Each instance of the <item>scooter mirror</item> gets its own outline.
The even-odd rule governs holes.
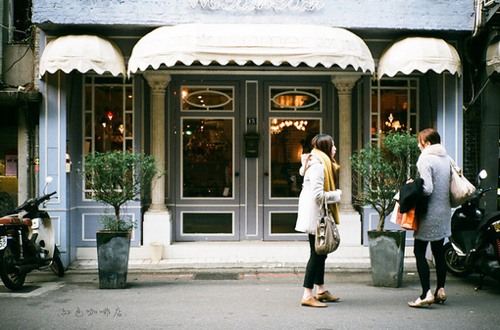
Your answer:
[[[49,176],[48,175],[45,179],[45,183],[48,184],[52,182],[53,182],[53,177]]]
[[[481,180],[483,180],[487,178],[487,171],[483,169],[483,170],[480,171],[478,175]]]

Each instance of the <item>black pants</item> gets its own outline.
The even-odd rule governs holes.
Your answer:
[[[429,266],[425,257],[427,246],[429,242],[415,239],[414,244],[414,256],[415,254],[417,268],[422,288],[422,293],[421,298],[423,299],[430,288],[430,273]],[[445,239],[440,240],[431,242],[431,248],[434,259],[436,271],[437,281],[436,291],[440,288],[444,288],[446,279],[446,270],[444,252],[443,244]]]
[[[318,255],[315,251],[315,235],[308,234],[310,249],[310,256],[306,268],[303,287],[313,289],[314,284],[319,285],[324,285],[325,261],[328,255]]]

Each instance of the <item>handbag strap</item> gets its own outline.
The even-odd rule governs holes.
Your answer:
[[[326,216],[328,215],[329,209],[327,204],[326,197],[327,196],[323,195],[323,201],[322,205],[323,215]]]
[[[309,162],[312,156],[310,153],[306,158],[304,165],[304,177],[306,172],[307,171],[308,165]]]
[[[458,166],[453,158],[449,156],[451,168],[451,170],[453,170],[460,176],[464,175],[462,169]]]

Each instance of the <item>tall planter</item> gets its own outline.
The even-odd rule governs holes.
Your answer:
[[[374,286],[389,287],[399,287],[402,285],[404,265],[404,256],[406,235],[406,231],[402,230],[396,230],[392,231],[388,230],[382,231],[377,231],[373,230],[368,232],[369,248],[371,267],[372,278]]]
[[[121,289],[125,288],[127,278],[131,236],[131,232],[105,231],[96,232],[98,262],[99,284],[99,289]]]

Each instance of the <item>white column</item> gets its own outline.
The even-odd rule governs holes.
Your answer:
[[[166,89],[171,80],[171,76],[160,72],[145,72],[144,76],[148,83],[151,89],[151,146],[151,154],[156,158],[159,173],[165,173],[166,168],[165,163],[165,114],[166,110],[165,105],[165,97]],[[165,245],[170,245],[172,241],[172,234],[171,215],[165,204],[165,175],[153,181],[151,194],[152,198],[152,203],[148,211],[145,213],[143,231],[144,245],[150,245],[150,243],[161,243]]]
[[[339,151],[339,162],[340,166],[339,179],[339,187],[342,191],[342,198],[340,204],[340,212],[341,224],[338,228],[343,239],[342,245],[346,246],[359,246],[361,243],[361,218],[358,212],[355,211],[352,205],[352,174],[350,162],[350,158],[352,154],[352,89],[360,76],[332,76],[331,80],[338,92],[339,110],[339,140],[337,144]]]

